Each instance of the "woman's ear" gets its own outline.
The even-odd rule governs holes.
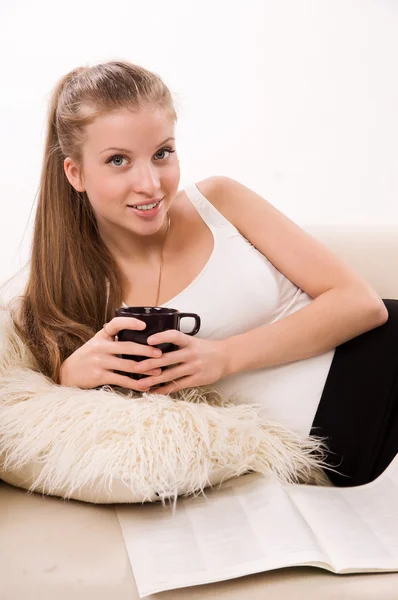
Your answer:
[[[77,192],[84,192],[85,190],[83,179],[81,176],[79,167],[70,157],[66,157],[64,161],[64,169],[67,179]]]

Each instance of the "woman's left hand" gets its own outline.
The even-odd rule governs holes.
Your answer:
[[[144,373],[160,367],[169,367],[160,375],[146,377],[140,380],[141,391],[147,391],[151,388],[165,382],[174,382],[162,386],[155,392],[159,394],[166,394],[187,388],[200,386],[214,383],[227,375],[228,359],[225,340],[208,340],[188,335],[178,330],[168,330],[149,336],[146,342],[150,345],[165,343],[172,343],[180,348],[170,352],[163,353],[160,358],[151,358],[141,361],[137,367],[137,372]]]

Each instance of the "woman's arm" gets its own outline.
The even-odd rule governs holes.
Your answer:
[[[226,339],[224,340],[228,363],[226,369],[229,375],[240,371],[272,366],[311,357],[323,353],[364,332],[384,324],[389,316],[384,304],[381,306],[364,298],[360,289],[347,287],[333,288],[321,294],[309,304],[294,313],[275,322]]]
[[[227,177],[211,177],[196,185],[200,190],[229,221],[284,275],[315,300],[292,314],[273,323],[224,340],[229,359],[228,373],[265,367],[302,359],[320,354],[358,335],[386,323],[389,314],[382,300],[367,282],[344,262],[259,195],[240,183]]]

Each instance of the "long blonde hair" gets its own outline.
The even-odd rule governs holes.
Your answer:
[[[140,66],[124,61],[111,61],[90,67],[78,67],[61,78],[53,90],[48,113],[47,132],[34,226],[29,273],[22,295],[1,307],[9,309],[17,332],[36,360],[38,370],[58,384],[60,368],[65,359],[85,343],[107,322],[114,317],[115,309],[122,304],[122,277],[116,263],[100,236],[95,214],[85,192],[77,192],[69,182],[64,172],[63,161],[68,156],[81,165],[84,128],[99,116],[113,110],[128,107],[136,110],[146,106],[153,106],[167,111],[176,122],[177,117],[171,92],[158,75]]]

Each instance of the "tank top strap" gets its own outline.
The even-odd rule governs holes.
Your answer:
[[[235,233],[238,231],[234,225],[224,217],[206,197],[202,194],[194,181],[184,186],[184,190],[192,203],[193,204],[204,221],[209,227],[219,229],[219,228],[228,229]]]

